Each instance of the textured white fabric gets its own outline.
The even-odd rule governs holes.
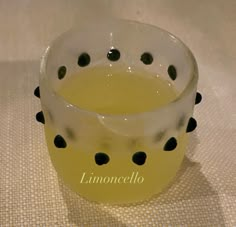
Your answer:
[[[236,44],[236,1],[208,0],[201,3],[192,0],[144,1],[139,0],[134,3],[127,1],[114,1],[113,8],[114,14],[119,15],[124,18],[137,19],[160,26],[180,37],[192,50],[198,62],[200,78],[198,87],[203,96],[203,102],[195,107],[195,117],[198,122],[198,129],[191,135],[187,155],[177,177],[171,186],[160,195],[144,203],[134,206],[114,206],[90,203],[72,192],[58,179],[50,161],[44,137],[43,126],[35,121],[35,114],[41,109],[39,101],[33,94],[34,88],[38,85],[39,59],[48,42],[67,27],[73,24],[81,11],[78,1],[32,1],[28,0],[16,1],[0,0],[0,123],[0,226],[169,226],[236,226],[236,101]]]

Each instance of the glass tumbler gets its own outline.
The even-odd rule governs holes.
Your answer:
[[[41,61],[39,86],[35,91],[35,95],[40,97],[42,109],[36,116],[37,120],[44,123],[45,135],[51,160],[58,175],[69,188],[83,197],[91,201],[116,204],[132,203],[142,201],[160,192],[169,184],[176,174],[185,155],[188,133],[194,130],[197,125],[196,119],[192,118],[194,106],[201,98],[197,91],[198,71],[196,61],[190,50],[177,38],[168,32],[154,26],[126,20],[112,20],[102,24],[87,24],[78,28],[74,28],[62,34],[48,47]],[[151,111],[129,114],[103,114],[83,109],[70,103],[57,93],[62,84],[74,73],[90,67],[99,66],[113,66],[126,65],[130,67],[138,67],[148,72],[157,73],[162,78],[172,84],[177,92],[177,97],[173,101]]]

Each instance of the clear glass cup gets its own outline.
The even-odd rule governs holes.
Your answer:
[[[58,174],[69,187],[83,197],[92,201],[120,204],[137,202],[147,199],[160,192],[171,182],[179,168],[185,154],[187,141],[187,133],[193,130],[196,126],[196,121],[192,118],[196,95],[198,76],[197,64],[190,50],[177,38],[168,32],[154,26],[125,20],[113,20],[103,24],[87,24],[82,27],[66,32],[56,39],[47,49],[41,61],[40,76],[40,97],[42,109],[41,116],[45,122],[45,135],[51,160]],[[93,67],[99,65],[108,66],[113,64],[125,64],[129,66],[137,66],[147,71],[158,73],[163,78],[173,84],[178,93],[177,99],[153,111],[134,114],[102,114],[82,109],[68,102],[56,92],[64,81],[63,76],[67,77],[85,67]],[[120,61],[110,61],[107,56],[111,49],[117,49],[120,53]],[[151,54],[142,58],[144,53]]]

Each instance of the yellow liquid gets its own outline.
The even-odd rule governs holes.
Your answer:
[[[86,151],[86,145],[81,136],[79,143],[83,144],[79,147],[67,141],[67,146],[64,150],[56,148],[53,142],[55,135],[55,130],[47,121],[48,116],[46,115],[46,122],[45,126],[47,143],[52,162],[59,175],[70,188],[89,200],[119,204],[140,201],[149,198],[153,195],[162,191],[168,184],[175,175],[179,167],[184,156],[186,141],[186,133],[180,132],[177,138],[178,143],[177,147],[173,151],[167,152],[162,149],[168,137],[164,137],[159,143],[157,151],[154,149],[156,145],[151,144],[148,139],[144,135],[135,140],[131,136],[127,136],[108,131],[104,131],[109,138],[108,141],[98,144],[92,142],[96,138],[91,136],[91,141],[86,141],[87,144],[91,143],[92,149]],[[96,67],[84,70],[77,74],[71,75],[68,79],[64,81],[58,92],[62,96],[69,102],[83,109],[94,111],[104,114],[128,114],[154,110],[154,109],[172,101],[177,95],[173,87],[166,81],[162,80],[159,76],[138,70],[132,70],[121,67],[114,68]],[[144,151],[147,156],[145,164],[141,165],[135,164],[132,160],[132,155],[138,151]],[[103,152],[109,155],[110,160],[107,164],[99,165],[95,163],[94,157],[97,152]]]
[[[73,75],[67,79],[58,92],[62,96],[71,103],[83,109],[105,114],[127,114],[143,112],[154,110],[156,108],[166,104],[175,99],[176,93],[171,84],[164,80],[155,74],[147,74],[147,72],[135,69],[128,68],[123,66],[116,67],[95,67]]]

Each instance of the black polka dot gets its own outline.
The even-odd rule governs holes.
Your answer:
[[[166,143],[164,147],[165,152],[166,151],[170,151],[174,150],[177,146],[177,142],[176,138],[172,137],[166,142]]]
[[[60,66],[58,70],[58,79],[60,79],[60,80],[64,78],[66,74],[67,70],[68,69],[64,66]]]
[[[71,128],[66,128],[65,130],[68,137],[69,138],[72,140],[76,139],[75,138],[75,134]]]
[[[185,118],[185,115],[182,115],[179,120],[177,126],[178,131],[180,128],[184,126],[186,116]]]
[[[186,130],[187,134],[189,132],[192,132],[197,126],[197,121],[193,118],[191,117],[189,120]]]
[[[45,120],[44,115],[42,111],[38,112],[36,115],[36,119],[37,121],[43,123],[41,124],[45,124]]]
[[[163,131],[156,133],[156,135],[154,137],[154,142],[159,142],[164,136],[166,132],[167,131]]]
[[[175,66],[171,65],[167,68],[169,69],[167,70],[169,75],[172,80],[175,80],[177,77],[177,72]]]
[[[84,67],[90,64],[91,59],[90,58],[89,54],[84,52],[84,53],[81,54],[78,58],[78,62],[77,62],[80,67]]]
[[[202,95],[198,92],[196,93],[195,104],[199,104],[200,103],[202,99]]]
[[[152,54],[151,54],[147,52],[146,52],[142,54],[140,59],[144,64],[148,65],[152,64],[153,60],[153,58]]]
[[[146,159],[146,157],[147,157],[145,152],[141,151],[140,151],[138,152],[137,152],[133,155],[132,160],[135,164],[139,165],[143,165],[145,163]]]
[[[34,95],[39,98],[40,98],[40,91],[39,87],[40,86],[36,87],[34,91]]]
[[[54,143],[57,148],[66,148],[67,145],[65,140],[64,139],[61,135],[57,135],[54,139]]]
[[[111,61],[116,61],[120,59],[120,54],[119,50],[115,49],[110,49],[108,53],[107,54],[107,58]]]
[[[104,153],[100,152],[98,153],[96,153],[95,156],[95,161],[97,165],[100,165],[107,164],[109,161],[110,160],[108,155]]]

